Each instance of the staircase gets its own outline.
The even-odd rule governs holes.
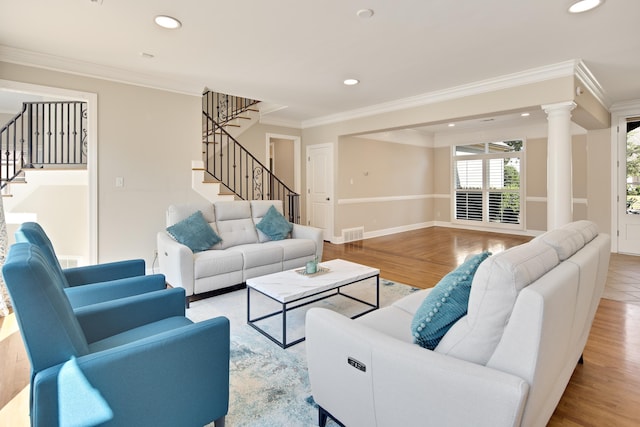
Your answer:
[[[203,94],[203,163],[194,163],[194,188],[202,187],[204,182],[216,183],[220,189],[217,199],[228,197],[246,200],[282,200],[285,215],[290,222],[299,223],[300,217],[299,201],[301,197],[279,179],[264,165],[238,142],[236,138],[249,122],[256,122],[260,114],[256,106],[260,101],[207,91]],[[197,182],[201,175],[201,183]]]
[[[2,151],[0,155],[0,187],[6,195],[10,183],[24,182],[24,170],[29,169],[50,167],[63,168],[86,168],[87,158],[87,109],[86,102],[74,101],[67,102],[33,102],[23,103],[22,110],[0,129],[0,146]]]

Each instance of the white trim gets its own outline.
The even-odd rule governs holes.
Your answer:
[[[270,133],[266,133],[266,165],[269,165],[269,154],[271,140],[272,138],[281,139],[292,140],[294,145],[294,154],[293,152],[294,160],[294,187],[293,189],[296,193],[301,194],[301,139],[299,136]]]
[[[96,93],[84,92],[6,80],[0,80],[0,88],[27,94],[34,94],[72,100],[82,100],[87,102],[87,128],[88,132],[87,149],[88,153],[87,164],[87,169],[89,177],[88,191],[89,241],[89,261],[92,265],[98,262],[98,182],[98,127],[97,123],[98,117],[98,99]],[[2,46],[0,46],[0,60],[2,59],[1,50]]]
[[[611,113],[611,200],[611,228],[610,232],[611,242],[611,251],[615,253],[619,253],[619,240],[618,231],[620,227],[620,223],[619,202],[618,198],[622,196],[620,189],[620,181],[621,177],[619,175],[623,173],[618,166],[623,154],[620,149],[623,144],[624,138],[619,131],[619,126],[625,126],[627,118],[636,116],[640,114],[640,100],[632,100],[614,104],[610,109]]]
[[[379,203],[400,201],[413,200],[426,199],[435,198],[435,196],[431,194],[425,194],[421,195],[413,195],[391,196],[372,197],[366,198],[339,199],[336,204],[343,205],[355,204],[370,203]]]
[[[576,65],[575,75],[580,81],[604,107],[609,106],[610,102],[604,91],[602,87],[595,77],[582,61],[578,61]]]
[[[585,65],[575,59],[559,63],[485,80],[419,95],[340,113],[303,121],[302,128],[306,128],[329,124],[384,113],[431,104],[464,97],[530,84],[562,77],[573,76],[579,64],[586,70]]]
[[[19,49],[0,44],[0,61],[46,69],[54,71],[59,71],[71,74],[111,81],[184,94],[201,96],[205,85],[196,81],[173,79],[159,76],[155,73],[141,73],[97,64],[53,55]]]
[[[547,201],[547,197],[539,196],[529,196],[525,198],[526,203],[527,202],[540,203],[546,203]],[[574,198],[576,197],[572,198],[572,203],[575,204],[581,204],[588,205],[588,199],[584,198]]]
[[[385,229],[375,230],[376,231],[365,232],[362,239],[367,239],[385,236],[424,228],[428,228],[432,227],[436,225],[433,221],[428,222],[412,224]],[[333,236],[330,243],[337,244],[344,244],[345,242],[343,236]]]
[[[529,196],[525,197],[525,199],[526,202],[542,203],[546,203],[547,201],[547,197],[545,196]]]
[[[524,236],[529,236],[534,237],[544,233],[544,230],[505,229],[500,228],[478,227],[453,223],[445,221],[428,221],[430,222],[417,223],[396,227],[365,232],[363,238],[367,239],[379,237],[426,228],[436,227],[440,227],[497,233]],[[331,240],[332,244],[345,244],[343,236],[333,236]]]

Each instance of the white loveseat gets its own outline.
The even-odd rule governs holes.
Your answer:
[[[583,352],[606,279],[610,254],[610,237],[598,233],[594,223],[579,221],[544,234],[527,243],[493,255],[480,264],[471,283],[467,314],[455,322],[432,352],[413,343],[411,324],[414,314],[431,289],[416,292],[387,307],[353,320],[329,310],[317,308],[308,311],[306,321],[306,341],[309,373],[313,396],[320,408],[321,418],[329,414],[349,427],[370,426],[545,426],[558,403]]]
[[[281,240],[271,240],[256,227],[268,210],[273,205],[279,213],[283,212],[281,200],[261,200],[259,201],[228,201],[195,203],[169,206],[166,213],[166,221],[167,227],[174,225],[200,210],[205,220],[222,240],[207,250],[194,253],[190,248],[178,242],[166,231],[157,232],[157,243],[160,272],[166,276],[167,283],[174,287],[183,287],[188,297],[241,284],[250,278],[304,266],[306,262],[315,259],[321,260],[323,248],[322,230],[316,228],[302,225],[294,224],[289,238]]]

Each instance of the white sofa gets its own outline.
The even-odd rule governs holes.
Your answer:
[[[208,250],[193,253],[190,248],[178,242],[166,231],[157,232],[157,243],[160,272],[166,276],[167,283],[174,287],[184,287],[188,300],[191,296],[242,284],[250,278],[304,266],[306,262],[315,258],[321,260],[323,248],[322,231],[316,228],[294,223],[290,238],[272,241],[256,227],[271,205],[282,214],[282,202],[278,200],[261,200],[259,201],[228,201],[195,203],[169,206],[166,213],[166,227],[172,226],[200,210],[205,219],[222,240]]]
[[[411,327],[412,318],[430,289],[413,293],[390,306],[352,320],[330,310],[313,308],[306,314],[306,341],[309,373],[313,396],[320,408],[321,420],[328,414],[349,427],[370,426],[545,426],[553,413],[583,352],[606,279],[610,254],[610,237],[599,233],[595,225],[587,221],[579,221],[544,234],[527,243],[491,256],[480,264],[471,283],[467,314],[455,322],[432,352],[413,343]],[[361,364],[354,368],[354,360]]]

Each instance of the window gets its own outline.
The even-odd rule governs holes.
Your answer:
[[[453,159],[454,171],[454,187],[455,219],[459,221],[469,221],[479,224],[506,224],[517,225],[521,224],[522,212],[522,205],[521,167],[524,150],[524,142],[520,140],[513,140],[476,144],[455,146]]]

